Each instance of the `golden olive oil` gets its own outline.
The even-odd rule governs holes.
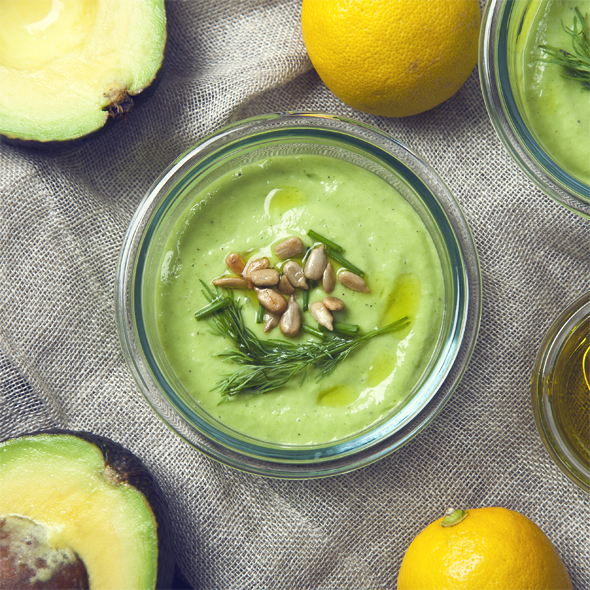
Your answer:
[[[307,202],[307,195],[300,189],[293,186],[283,186],[273,189],[267,196],[264,205],[265,213],[272,219],[280,220],[282,215],[291,209],[304,206]]]
[[[587,465],[590,461],[590,390],[585,375],[590,376],[590,353],[586,354],[590,346],[590,322],[583,322],[575,328],[574,332],[564,345],[554,371],[551,401],[556,422],[559,426],[568,445]]]
[[[319,406],[334,407],[342,407],[347,406],[356,401],[358,394],[354,389],[346,385],[338,385],[322,391],[318,395],[317,402]]]
[[[396,365],[396,359],[389,350],[384,350],[378,353],[373,364],[369,369],[367,381],[367,385],[370,387],[376,387],[392,375]]]

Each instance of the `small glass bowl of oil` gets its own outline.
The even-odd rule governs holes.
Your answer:
[[[590,292],[578,299],[560,315],[544,339],[536,359],[532,382],[532,404],[535,420],[543,442],[560,469],[573,481],[586,491],[590,491]]]

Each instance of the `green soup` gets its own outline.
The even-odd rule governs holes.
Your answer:
[[[576,6],[583,15],[590,14],[590,0],[531,0],[524,16],[521,33],[517,37],[515,79],[524,111],[523,116],[536,139],[546,152],[557,164],[571,175],[585,184],[590,185],[590,90],[584,88],[579,81],[563,78],[568,72],[563,67],[539,61],[547,56],[538,46],[547,44],[571,52],[572,40],[563,27],[572,28]],[[585,33],[589,34],[587,21]]]
[[[409,394],[425,370],[439,337],[443,318],[444,286],[441,265],[435,246],[423,222],[406,200],[387,182],[361,167],[330,157],[302,155],[269,158],[230,172],[195,196],[193,205],[184,213],[168,240],[156,289],[157,328],[162,347],[174,374],[189,394],[204,411],[230,428],[261,441],[299,445],[328,443],[351,435],[390,415]],[[350,291],[338,283],[332,295],[345,301],[346,310],[335,313],[336,320],[358,324],[366,332],[408,315],[412,323],[401,331],[373,338],[341,363],[332,374],[318,381],[316,372],[294,378],[279,390],[260,395],[243,393],[224,403],[215,387],[221,377],[240,367],[217,356],[232,343],[210,332],[206,321],[196,321],[193,313],[207,303],[199,280],[209,283],[227,271],[224,260],[228,253],[237,252],[245,259],[267,256],[273,267],[281,262],[273,254],[272,245],[290,236],[300,237],[308,247],[314,243],[305,233],[310,228],[345,247],[344,256],[364,270],[370,294]],[[235,290],[235,296],[242,302],[246,324],[261,338],[284,338],[278,327],[266,335],[255,319],[258,303],[253,291]],[[319,287],[311,290],[310,303],[326,296]],[[311,336],[301,333],[290,340],[301,343]],[[303,313],[305,323],[318,326],[309,313]]]

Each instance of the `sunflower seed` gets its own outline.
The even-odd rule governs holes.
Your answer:
[[[331,311],[340,311],[344,309],[345,305],[343,301],[338,298],[334,297],[325,297],[322,301],[326,308]]]
[[[287,277],[292,286],[296,288],[308,289],[308,285],[302,268],[297,262],[293,261],[288,261],[282,268],[283,272]]]
[[[295,290],[288,278],[285,274],[282,274],[279,281],[278,290],[282,293],[288,295],[292,294]]]
[[[245,263],[241,257],[238,253],[229,253],[225,260],[226,265],[230,271],[237,275],[242,275],[245,267]]]
[[[312,303],[309,307],[309,309],[312,315],[317,321],[321,325],[325,327],[332,332],[333,328],[333,318],[330,312],[326,307],[323,302],[317,301]]]
[[[268,268],[270,265],[269,259],[265,258],[254,259],[249,261],[246,266],[242,273],[243,277],[248,277],[251,272]]]
[[[350,289],[354,291],[361,292],[370,293],[370,290],[363,279],[359,276],[349,271],[345,270],[338,273],[338,279],[341,284]]]
[[[322,287],[325,293],[329,294],[334,290],[336,282],[336,276],[330,261],[328,262],[322,275]]]
[[[283,334],[287,336],[294,336],[299,332],[301,325],[301,310],[293,294],[291,295],[288,303],[287,310],[282,315],[280,319],[280,328]]]
[[[287,308],[287,302],[281,294],[271,289],[261,289],[255,286],[254,288],[256,292],[258,301],[268,310],[277,314],[282,314]]]
[[[304,270],[305,278],[312,280],[319,280],[322,276],[328,262],[325,253],[325,245],[321,244],[318,248],[313,248],[307,259]]]
[[[278,325],[280,320],[280,315],[273,313],[267,310],[263,317],[264,327],[264,333],[268,333]]]
[[[279,284],[279,272],[274,269],[268,268],[259,270],[251,271],[248,274],[248,279],[250,279],[254,285],[259,286],[273,286]]]
[[[295,257],[301,254],[304,250],[304,245],[301,239],[297,237],[291,237],[275,245],[275,252],[276,256],[283,260],[290,258]]]
[[[213,285],[225,288],[240,289],[247,289],[251,288],[251,282],[243,278],[237,277],[222,277],[212,281]]]

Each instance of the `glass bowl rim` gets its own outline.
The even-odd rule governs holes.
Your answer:
[[[545,194],[566,208],[584,217],[590,218],[590,187],[569,174],[553,161],[532,135],[518,109],[510,83],[506,60],[506,49],[499,39],[505,41],[508,36],[506,28],[510,20],[511,10],[518,0],[488,0],[483,11],[479,40],[478,68],[482,92],[487,111],[493,126],[502,143],[518,166],[533,183]]]
[[[442,180],[422,159],[400,143],[379,130],[354,120],[327,114],[286,112],[263,115],[239,121],[207,136],[175,160],[152,186],[138,208],[125,238],[118,265],[116,295],[117,326],[125,358],[145,398],[165,424],[192,445],[212,458],[242,470],[277,477],[315,477],[348,471],[369,463],[394,450],[414,436],[436,416],[455,388],[466,367],[474,347],[481,315],[481,279],[474,241],[458,204]],[[126,297],[129,287],[129,265],[133,244],[137,246],[148,223],[145,217],[155,202],[160,202],[154,210],[163,205],[166,185],[174,180],[175,173],[193,159],[199,160],[215,141],[232,145],[232,138],[258,137],[261,128],[295,129],[301,134],[318,127],[325,132],[342,136],[353,130],[385,143],[390,147],[402,151],[429,171],[429,183],[434,177],[451,198],[453,222],[448,221],[461,256],[465,280],[470,272],[468,288],[462,310],[461,329],[456,354],[444,377],[451,380],[442,399],[437,401],[436,408],[423,407],[413,419],[428,411],[428,419],[418,425],[410,423],[406,426],[412,432],[390,448],[380,448],[381,438],[370,444],[370,456],[352,464],[350,458],[358,455],[354,445],[347,442],[344,451],[334,452],[329,449],[338,449],[338,445],[322,445],[328,451],[324,453],[321,463],[299,458],[296,453],[302,448],[288,448],[286,454],[279,453],[278,457],[266,453],[267,446],[241,448],[236,454],[236,448],[227,448],[223,441],[214,441],[218,448],[203,445],[187,432],[171,423],[168,415],[155,405],[144,388],[149,387],[134,359],[129,339],[138,336],[129,319]],[[449,212],[439,203],[430,186],[421,176],[391,153],[389,154],[416,176],[429,190],[447,218]],[[296,465],[310,463],[321,468],[298,471]],[[464,358],[454,375],[450,375],[461,352]],[[373,440],[378,429],[373,429],[366,435]],[[133,260],[133,277],[136,270],[137,261]],[[211,157],[220,157],[214,149]],[[469,249],[467,263],[464,249]],[[388,433],[384,440],[392,438]],[[453,223],[461,225],[458,229]]]
[[[590,322],[590,293],[584,293],[574,301],[558,316],[549,329],[543,339],[535,359],[532,376],[531,389],[531,401],[534,418],[538,433],[546,449],[560,470],[572,481],[585,491],[590,493],[590,466],[583,465],[579,457],[574,456],[553,422],[553,414],[551,410],[551,405],[548,401],[545,385],[554,365],[557,360],[559,351],[563,348],[571,335],[571,330],[586,321]]]

